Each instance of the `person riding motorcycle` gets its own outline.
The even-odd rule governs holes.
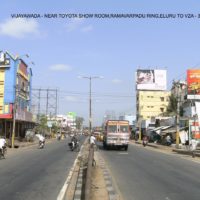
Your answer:
[[[75,135],[73,135],[71,139],[71,142],[73,146],[73,149],[75,147],[78,141]]]
[[[148,143],[148,138],[145,134],[143,137],[143,146],[145,147]]]
[[[39,147],[42,148],[44,147],[45,141],[45,137],[43,135],[39,134],[38,135],[39,143]]]
[[[3,137],[1,138],[0,139],[0,150],[2,155],[4,156],[4,154],[6,147],[6,141],[4,137]]]

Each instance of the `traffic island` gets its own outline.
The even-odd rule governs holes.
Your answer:
[[[65,198],[64,196],[63,200],[80,200],[85,198],[83,198],[84,194],[85,182],[86,171],[88,160],[89,144],[87,138],[82,146],[77,158],[77,162],[76,162],[74,167],[71,171],[72,173],[71,178],[70,176],[69,181],[67,189],[65,193]]]
[[[94,158],[96,162],[96,166],[94,167],[93,168],[92,172],[91,191],[91,197],[90,195],[91,200],[114,200],[120,200],[120,196],[117,191],[116,188],[113,183],[112,177],[110,171],[107,166],[104,160],[98,151],[94,153]]]

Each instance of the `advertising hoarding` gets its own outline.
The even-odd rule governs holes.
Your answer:
[[[136,73],[136,89],[139,90],[166,90],[167,83],[166,78],[166,70],[148,70],[139,69]]]
[[[188,93],[187,98],[190,99],[200,99],[200,69],[191,69],[187,70],[187,77]]]

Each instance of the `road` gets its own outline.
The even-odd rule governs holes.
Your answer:
[[[136,145],[130,145],[128,152],[123,151],[111,150],[108,151],[102,150],[100,152],[108,165],[117,187],[119,192],[124,200],[189,200],[187,199],[195,200],[199,200],[200,196],[200,188],[199,190],[200,182],[200,161],[196,158],[193,162],[190,157],[186,156],[181,156],[176,154],[170,153],[164,153],[150,149],[149,147],[144,147]]]
[[[67,144],[67,140],[58,141],[54,140],[54,141],[47,144],[44,149],[37,149],[37,146],[34,146],[26,148],[22,148],[14,152],[8,153],[6,160],[0,160],[0,199],[19,200],[53,200],[57,199],[57,197],[68,175],[70,168],[71,168],[78,153],[69,151]]]

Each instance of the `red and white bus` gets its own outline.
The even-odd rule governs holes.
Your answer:
[[[127,152],[128,148],[128,147],[130,135],[129,121],[125,120],[108,120],[105,125],[104,136],[103,141],[103,145],[104,149],[108,149],[110,147],[115,147],[124,148]]]

